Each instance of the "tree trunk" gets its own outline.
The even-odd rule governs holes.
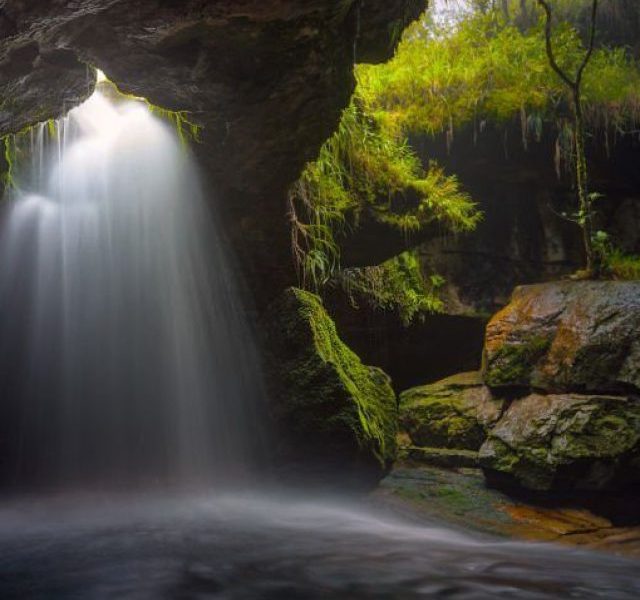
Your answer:
[[[586,157],[585,138],[584,120],[581,102],[581,95],[579,89],[574,89],[573,92],[575,108],[575,130],[574,134],[576,158],[575,162],[576,166],[576,181],[579,204],[579,216],[586,258],[586,270],[592,273],[595,266],[594,262],[593,243],[593,223],[590,197],[588,187],[588,174]]]

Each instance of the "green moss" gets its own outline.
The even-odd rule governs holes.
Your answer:
[[[338,278],[342,287],[354,308],[358,308],[361,301],[375,309],[395,311],[406,327],[417,318],[423,320],[427,314],[438,313],[444,311],[444,304],[437,293],[446,281],[437,275],[432,275],[428,278],[423,275],[417,251],[407,251],[377,266],[342,270]]]
[[[490,460],[486,459],[481,451],[480,458],[481,466],[488,467],[492,470],[512,476],[528,489],[537,490],[547,490],[551,488],[555,474],[555,466],[544,459],[548,456],[546,451],[536,452],[537,448],[519,448],[515,450],[499,439],[491,438],[492,455]]]
[[[47,124],[49,135],[52,139],[56,137],[57,133],[56,125],[56,121],[53,119],[48,119]]]
[[[442,486],[434,490],[434,495],[447,503],[454,514],[465,514],[474,508],[473,498],[471,498],[466,494],[460,490],[452,486]]]
[[[3,162],[2,169],[0,172],[0,184],[5,192],[15,186],[14,177],[15,153],[15,144],[13,135],[6,135],[2,140],[4,150],[3,151]]]
[[[189,111],[181,110],[176,111],[168,109],[155,105],[145,98],[125,93],[120,90],[116,84],[108,79],[98,83],[99,89],[108,89],[122,99],[128,99],[145,103],[151,113],[172,125],[182,145],[187,146],[190,142],[201,143],[202,126],[194,122]]]
[[[567,457],[572,459],[587,458],[608,458],[617,456],[629,451],[640,441],[640,409],[633,404],[614,407],[611,403],[608,410],[595,409],[587,413],[577,413],[570,422],[560,437],[560,441],[556,443],[556,453],[560,459]]]
[[[160,118],[169,122],[175,130],[182,145],[187,146],[189,142],[201,143],[202,127],[190,120],[190,113],[186,111],[174,111],[162,108],[152,104],[145,99],[146,104],[151,112]]]
[[[290,288],[272,310],[275,314],[270,327],[269,342],[281,387],[280,413],[291,429],[306,442],[314,441],[329,453],[335,448],[336,453],[348,452],[348,447],[354,444],[357,455],[372,455],[381,467],[388,465],[396,455],[397,406],[388,376],[378,368],[363,365],[358,356],[342,342],[331,319],[318,296],[296,288]]]
[[[303,287],[317,288],[326,283],[340,268],[340,238],[358,228],[363,215],[388,227],[408,234],[436,222],[453,231],[469,231],[475,228],[481,217],[475,204],[465,192],[455,176],[445,174],[442,168],[432,162],[426,169],[403,136],[395,136],[378,125],[374,115],[368,112],[357,94],[344,112],[337,131],[321,148],[318,158],[307,166],[299,179],[290,189],[289,200],[292,244]]]
[[[8,134],[0,139],[4,146],[0,174],[0,191],[8,192],[16,187],[16,178],[19,174],[18,172],[20,168],[30,157],[32,150],[32,139],[42,123],[37,123],[34,125],[30,125],[23,128],[19,132]],[[55,120],[51,119],[46,121],[48,135],[49,134],[53,139],[56,135],[56,129]]]
[[[421,446],[477,450],[486,438],[486,433],[461,389],[440,384],[435,384],[410,389],[400,395],[400,422],[403,430],[407,432],[414,444]]]
[[[491,358],[485,373],[485,381],[488,386],[493,387],[516,386],[525,386],[529,384],[532,371],[537,361],[545,355],[551,344],[551,339],[546,336],[533,336],[517,344],[513,343],[505,343]]]
[[[461,468],[476,468],[478,465],[478,452],[470,450],[460,449],[443,448],[421,447],[409,446],[401,449],[403,453],[403,458],[408,459],[414,463],[439,467],[456,469]]]

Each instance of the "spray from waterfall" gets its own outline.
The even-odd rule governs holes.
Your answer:
[[[0,416],[0,468],[4,481],[47,483],[208,483],[225,480],[245,469],[255,451],[263,393],[258,361],[225,248],[205,197],[193,158],[171,127],[153,115],[145,103],[118,96],[109,83],[102,83],[89,99],[60,120],[35,127],[15,153],[13,198],[4,206],[0,221]]]

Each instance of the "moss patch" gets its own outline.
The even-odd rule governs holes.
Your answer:
[[[493,399],[488,391],[482,384],[480,373],[473,372],[460,374],[433,384],[413,388],[402,393],[400,397],[400,421],[402,429],[407,432],[413,443],[417,446],[436,447],[465,450],[478,450],[486,438],[488,427],[498,420],[504,401]]]
[[[547,352],[551,344],[551,339],[546,336],[532,336],[517,344],[507,343],[498,349],[491,358],[486,370],[484,377],[486,384],[491,387],[526,386],[530,384],[531,374],[536,364]]]
[[[348,463],[373,460],[383,469],[390,465],[396,454],[397,407],[394,393],[387,375],[378,368],[363,365],[358,356],[342,342],[331,319],[318,296],[296,288],[289,288],[280,300],[271,308],[268,326],[268,350],[271,356],[271,374],[277,390],[276,415],[284,434],[303,452],[322,458],[335,459]]]

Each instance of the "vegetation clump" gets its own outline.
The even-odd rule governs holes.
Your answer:
[[[403,253],[379,265],[361,268],[348,268],[341,271],[338,276],[338,280],[354,308],[358,308],[360,303],[364,302],[375,309],[396,311],[404,325],[408,326],[415,319],[424,319],[426,314],[442,312],[444,304],[438,293],[446,281],[437,274],[423,275],[419,257],[414,249]]]
[[[289,193],[289,205],[293,253],[300,272],[302,286],[317,290],[328,283],[340,270],[340,237],[357,227],[364,216],[407,234],[421,229],[430,223],[438,222],[455,231],[470,231],[479,222],[480,215],[470,197],[464,192],[455,176],[448,176],[434,163],[425,169],[405,139],[390,134],[368,113],[356,92],[351,104],[345,111],[337,131],[322,147],[317,160],[309,164]]]

